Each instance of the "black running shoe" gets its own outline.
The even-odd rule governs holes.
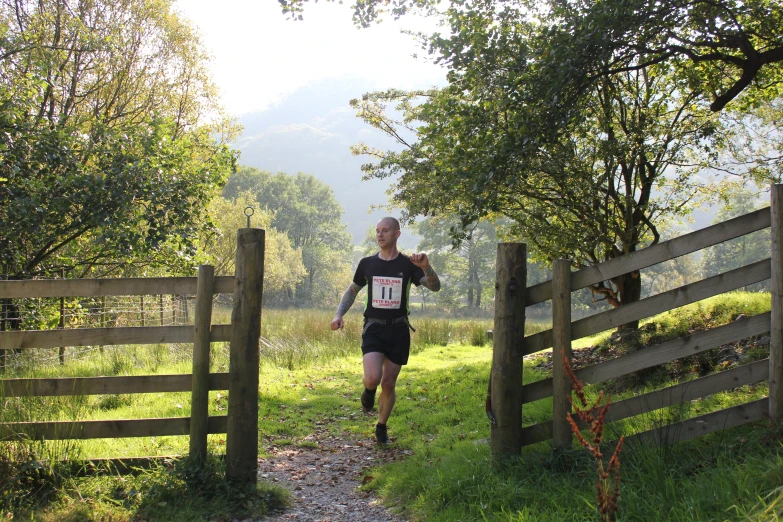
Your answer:
[[[386,425],[377,424],[375,429],[375,433],[376,439],[378,443],[384,445],[388,445],[392,443],[392,440],[388,436],[387,429]]]
[[[361,404],[364,412],[369,412],[373,409],[375,400],[375,391],[370,391],[366,389],[361,393]]]

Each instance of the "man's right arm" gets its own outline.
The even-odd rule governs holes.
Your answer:
[[[340,329],[344,327],[343,316],[348,311],[355,301],[357,295],[361,287],[355,283],[352,282],[347,289],[338,305],[336,314],[331,324],[331,329],[334,330]]]

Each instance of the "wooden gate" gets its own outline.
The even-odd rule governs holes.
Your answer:
[[[570,362],[572,341],[772,278],[771,312],[745,318],[729,324],[676,339],[575,371],[577,377],[586,384],[594,384],[719,347],[724,344],[771,332],[770,358],[613,403],[606,422],[617,421],[741,386],[767,380],[769,384],[769,397],[635,434],[630,438],[661,443],[672,443],[766,418],[783,419],[783,292],[783,185],[774,185],[771,191],[771,208],[766,208],[576,272],[571,272],[569,260],[555,260],[552,280],[526,288],[524,266],[525,244],[500,244],[498,250],[493,365],[490,385],[493,410],[498,423],[492,426],[491,447],[494,456],[517,455],[523,446],[551,439],[556,447],[571,447],[573,436],[565,414],[570,410],[571,386],[561,361],[564,354]],[[772,234],[771,258],[579,320],[571,321],[571,292],[606,280],[660,263],[769,227]],[[553,377],[522,386],[522,356],[553,348]],[[524,337],[525,308],[552,299],[553,329]],[[522,427],[522,404],[553,396],[553,420]]]
[[[0,397],[16,397],[191,392],[191,417],[82,421],[0,423],[0,440],[25,439],[55,440],[190,435],[190,457],[204,459],[207,451],[207,435],[226,433],[227,478],[254,482],[256,478],[258,446],[258,375],[261,302],[263,287],[264,230],[247,228],[238,231],[236,275],[215,277],[213,267],[206,265],[199,266],[198,277],[186,277],[0,281],[0,299],[59,297],[151,296],[196,294],[194,325],[164,326],[161,312],[161,325],[0,332],[0,355],[10,350],[88,346],[193,343],[193,374],[95,377],[18,379],[0,379]],[[209,373],[210,347],[211,342],[230,342],[230,364],[228,373]],[[212,325],[213,294],[233,293],[232,324]],[[228,390],[228,414],[224,416],[208,416],[208,394],[210,390]]]

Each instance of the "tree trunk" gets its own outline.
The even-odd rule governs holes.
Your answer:
[[[618,298],[621,306],[629,304],[640,300],[642,285],[641,276],[639,271],[634,271],[618,277],[613,280],[617,288]],[[639,321],[637,320],[618,326],[618,330],[623,329],[631,329],[636,330],[639,326]]]
[[[474,295],[473,290],[474,292],[473,283],[473,272],[469,268],[468,279],[467,305],[468,309],[473,308]]]
[[[0,318],[0,331],[13,331],[21,329],[21,316],[19,306],[11,298],[1,299],[2,315]],[[0,372],[4,372],[7,364],[6,358],[7,356],[8,350],[0,350]],[[14,353],[21,353],[21,349],[13,349]]]
[[[476,290],[475,305],[476,310],[481,308],[482,287],[476,269],[474,269],[474,281]]]

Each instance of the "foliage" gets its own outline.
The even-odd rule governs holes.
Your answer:
[[[459,215],[462,227],[485,216],[502,216],[512,221],[511,234],[529,243],[537,260],[571,258],[576,269],[621,256],[658,242],[661,223],[689,212],[688,203],[703,189],[692,174],[701,166],[697,156],[721,140],[716,119],[687,94],[670,69],[661,67],[643,72],[631,72],[597,86],[580,124],[548,146],[525,149],[527,108],[514,86],[513,64],[517,54],[495,51],[470,62],[475,74],[452,75],[448,89],[423,93],[388,92],[371,94],[353,102],[364,120],[394,137],[400,135],[399,127],[417,131],[418,142],[410,144],[399,138],[403,151],[379,151],[363,145],[355,148],[355,153],[372,155],[380,161],[362,166],[366,176],[382,178],[399,175],[394,201],[405,208],[409,215]],[[641,292],[641,279],[634,272],[594,286],[593,290],[613,306],[638,300]],[[396,120],[385,113],[386,103],[399,101],[396,107],[404,116]],[[490,32],[494,19],[478,20]],[[424,124],[415,129],[416,119]]]
[[[54,496],[64,482],[61,470],[47,463],[44,457],[48,452],[46,447],[40,442],[28,441],[0,441],[0,515],[6,512],[12,512],[32,506],[39,502],[44,502]],[[50,453],[49,457],[56,456]]]
[[[417,250],[427,252],[434,266],[438,267],[443,285],[442,290],[432,297],[436,302],[454,304],[463,302],[468,309],[480,309],[487,303],[482,301],[482,295],[492,294],[494,282],[497,236],[496,225],[487,221],[482,221],[470,226],[470,230],[464,241],[454,244],[451,232],[460,226],[457,218],[437,217],[424,220],[416,224],[416,233],[422,237]]]
[[[694,92],[709,94],[713,99],[711,110],[719,111],[746,90],[755,95],[779,81],[783,59],[783,6],[779,0],[721,0],[707,3],[696,0],[659,1],[653,0],[612,0],[597,2],[578,0],[536,2],[529,0],[514,0],[497,7],[489,0],[466,3],[461,0],[451,0],[445,10],[447,16],[468,13],[467,23],[452,28],[452,45],[440,60],[456,69],[485,52],[484,48],[472,46],[473,21],[495,18],[498,23],[482,42],[501,46],[514,39],[513,29],[521,20],[539,26],[542,39],[531,51],[542,65],[523,79],[532,86],[530,104],[535,105],[540,124],[550,123],[562,130],[580,110],[591,84],[613,75],[665,63],[675,64]],[[432,15],[438,12],[439,0],[369,0],[354,3],[354,22],[365,27],[381,20],[384,14],[391,13],[396,19],[409,11]],[[295,19],[301,19],[306,0],[278,0],[283,11]]]
[[[566,81],[564,89],[571,89],[576,97],[585,83],[628,69],[643,69],[658,63],[669,62],[677,65],[682,76],[689,80],[692,90],[712,96],[711,110],[720,111],[746,89],[756,93],[778,80],[783,62],[783,4],[776,0],[753,0],[749,1],[723,0],[707,3],[689,0],[662,3],[650,0],[620,1],[594,3],[588,2],[570,2],[567,7],[558,11],[551,44],[565,45],[550,62],[548,72],[562,75],[557,79]],[[563,72],[569,53],[580,50],[572,72]]]
[[[217,231],[204,239],[204,254],[215,265],[215,275],[233,275],[235,270],[237,229],[247,227],[247,219],[244,212],[247,207],[258,208],[251,217],[251,227],[265,229],[264,290],[264,299],[267,303],[284,301],[288,294],[293,292],[297,284],[301,283],[306,275],[301,249],[294,249],[288,239],[287,235],[270,226],[274,214],[263,209],[248,193],[232,201],[219,197],[210,202],[209,213],[215,217]]]
[[[344,225],[340,223],[343,211],[330,187],[313,176],[299,173],[293,177],[284,173],[273,174],[250,167],[242,166],[229,180],[224,190],[224,197],[235,199],[243,193],[250,193],[261,207],[273,213],[271,226],[286,234],[294,249],[301,249],[303,262],[307,273],[307,279],[297,287],[296,301],[301,304],[332,304],[338,300],[351,277],[352,247],[350,237]]]
[[[8,510],[8,518],[50,521],[92,521],[105,520],[124,521],[139,520],[198,521],[255,518],[269,514],[270,510],[282,508],[290,504],[290,493],[279,486],[261,482],[257,485],[238,485],[225,482],[225,464],[213,456],[202,465],[186,459],[164,462],[145,470],[139,470],[128,476],[116,475],[111,465],[104,466],[96,476],[81,477],[66,470],[57,487],[47,499],[39,499],[39,503],[16,507]],[[0,506],[0,514],[5,512]]]
[[[442,4],[443,31],[421,37],[434,60],[448,69],[449,88],[438,91],[372,93],[353,103],[362,118],[395,138],[403,151],[385,152],[362,146],[355,149],[378,160],[364,169],[368,177],[401,176],[395,199],[413,215],[458,214],[465,225],[485,215],[512,214],[522,238],[536,243],[536,251],[542,258],[573,257],[578,266],[623,255],[658,241],[660,224],[687,213],[692,197],[702,189],[692,174],[699,165],[715,166],[716,148],[725,144],[717,121],[708,117],[743,92],[742,109],[762,105],[778,96],[783,60],[783,5],[777,0],[699,2],[695,1],[661,2],[651,0],[567,1],[534,2],[525,0],[465,2],[454,0]],[[369,1],[354,4],[354,18],[361,26],[378,20],[386,12],[398,17],[410,10],[429,13],[441,7],[434,1]],[[613,306],[637,300],[642,288],[638,272],[593,288]],[[286,0],[279,2],[295,19],[302,16],[305,0]],[[398,120],[383,112],[388,103],[397,103]]]
[[[92,270],[101,276],[138,263],[167,265],[181,269],[192,264],[198,231],[210,223],[202,209],[233,168],[235,155],[225,143],[234,130],[222,117],[213,100],[214,90],[205,68],[206,55],[195,32],[173,12],[169,0],[107,2],[48,0],[40,2],[0,2],[0,35],[2,42],[0,61],[0,262],[10,276],[53,275],[63,266],[70,275],[82,276]]]
[[[744,266],[770,257],[771,251],[770,229],[765,229],[733,239],[705,250],[703,261],[703,270],[706,275],[714,275]],[[752,212],[765,205],[758,200],[757,193],[734,184],[724,192],[723,204],[716,213],[714,223],[719,223]],[[754,289],[768,287],[768,283],[760,286],[754,285]]]
[[[173,469],[161,468],[148,474],[145,483],[140,484],[134,499],[132,494],[127,494],[127,502],[132,503],[136,499],[138,517],[172,520],[188,520],[179,513],[185,506],[191,511],[197,511],[200,517],[208,520],[214,517],[247,518],[255,518],[269,513],[271,509],[284,507],[290,503],[290,494],[280,486],[263,483],[246,485],[228,483],[225,479],[225,464],[216,458],[209,458],[205,465],[185,459],[175,462]]]

